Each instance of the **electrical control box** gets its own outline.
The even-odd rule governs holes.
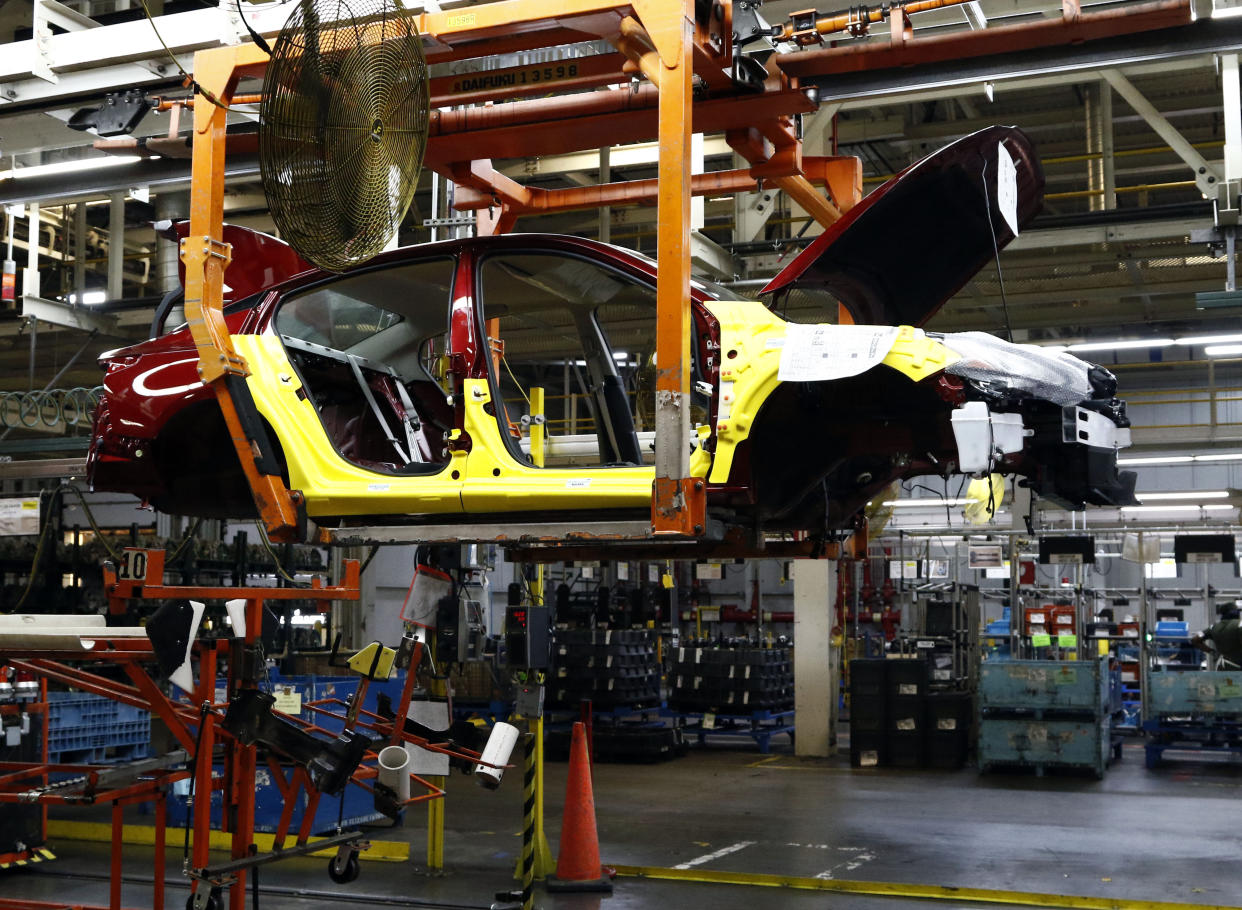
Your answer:
[[[509,666],[514,668],[545,669],[549,667],[551,646],[550,635],[549,610],[543,606],[508,606],[506,610],[505,635]]]

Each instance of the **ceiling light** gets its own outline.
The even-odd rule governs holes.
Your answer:
[[[1242,452],[1232,452],[1228,453],[1203,454],[1192,456],[1196,462],[1225,461],[1242,460]]]
[[[1242,354],[1242,344],[1229,344],[1225,345],[1208,346],[1204,348],[1204,353],[1208,356],[1230,356]]]
[[[1228,491],[1220,490],[1210,491],[1164,492],[1143,492],[1135,494],[1142,500],[1183,500],[1216,499],[1228,498]]]
[[[1146,505],[1121,507],[1120,511],[1127,514],[1178,511],[1209,511],[1232,510],[1234,506],[1219,504],[1210,504],[1206,505],[1194,504],[1179,505],[1175,504],[1167,505]]]
[[[0,180],[30,178],[80,172],[132,164],[144,159],[140,156],[133,155],[129,156],[101,156],[18,168],[0,171]]]
[[[1130,349],[1165,347],[1176,343],[1170,338],[1156,338],[1152,339],[1139,339],[1089,342],[1069,345],[1068,350],[1072,352],[1087,351],[1121,350]]]
[[[1233,333],[1231,334],[1222,334],[1191,336],[1180,337],[1175,340],[1177,344],[1182,345],[1216,344],[1235,343],[1242,343],[1242,333]]]
[[[85,305],[96,305],[104,303],[107,298],[106,292],[101,290],[83,292],[81,299],[81,303]],[[73,304],[78,303],[78,296],[76,292],[70,294],[68,297],[69,302]]]
[[[1118,466],[1166,465],[1211,462],[1242,461],[1242,452],[1223,452],[1194,455],[1171,455],[1141,456],[1125,458],[1119,458],[1117,462]]]

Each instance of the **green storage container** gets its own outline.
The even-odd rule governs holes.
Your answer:
[[[1171,671],[1148,674],[1149,709],[1155,715],[1208,715],[1213,716],[1242,714],[1242,672],[1212,671]]]

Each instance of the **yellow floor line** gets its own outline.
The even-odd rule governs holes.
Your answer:
[[[112,826],[108,823],[88,822],[52,819],[48,823],[48,837],[52,839],[79,840],[110,843],[112,838]],[[384,862],[405,862],[409,860],[410,848],[409,843],[372,840],[370,848],[359,854],[361,859]],[[155,826],[134,825],[126,824],[123,828],[122,843],[134,845],[153,845],[155,841]],[[212,830],[210,837],[210,847],[214,850],[230,850],[232,845],[231,834]],[[273,848],[274,836],[269,833],[255,833],[254,843],[260,852],[268,852]],[[167,840],[169,844],[179,843],[181,828],[167,828]],[[332,847],[308,855],[322,857],[334,856],[338,848]],[[310,843],[323,839],[312,837]]]
[[[746,767],[767,770],[830,773],[851,773],[857,769],[847,767],[831,766],[820,764],[798,765],[784,765],[771,763],[781,760],[784,756],[772,756],[747,764]]]
[[[868,895],[1003,904],[1033,907],[1066,908],[1073,910],[1242,910],[1238,907],[1162,901],[1130,900],[1117,898],[1064,895],[1046,893],[970,888],[957,888],[934,885],[858,881],[750,873],[735,873],[697,868],[684,870],[668,868],[613,865],[617,875],[705,883],[787,888]]]

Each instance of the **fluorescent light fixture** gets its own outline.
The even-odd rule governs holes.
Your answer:
[[[1142,500],[1192,500],[1229,498],[1229,491],[1219,490],[1209,491],[1165,492],[1143,492],[1135,494]]]
[[[25,167],[0,171],[0,180],[30,178],[80,172],[132,164],[144,159],[136,155],[122,156],[112,156],[108,155]]]
[[[1170,338],[1154,338],[1152,339],[1138,339],[1092,342],[1081,343],[1069,345],[1067,349],[1072,352],[1089,351],[1119,350],[1164,347],[1175,344],[1174,340]]]
[[[884,502],[883,505],[894,508],[911,507],[930,507],[963,506],[976,500],[970,498],[952,499],[942,500],[928,497],[917,499],[897,500]]]
[[[613,352],[612,356],[615,361],[626,361],[629,357],[629,353],[625,351],[617,351]]]
[[[1211,511],[1232,510],[1233,506],[1218,504],[1189,504],[1183,505],[1172,504],[1168,505],[1146,505],[1121,507],[1120,512],[1128,514],[1179,511]]]
[[[1224,452],[1193,455],[1174,455],[1142,456],[1126,458],[1119,458],[1117,462],[1119,466],[1166,465],[1206,462],[1217,462],[1242,461],[1242,452]]]
[[[1180,345],[1242,343],[1242,333],[1235,333],[1231,334],[1221,334],[1178,337],[1175,342]]]
[[[96,305],[104,303],[107,298],[106,291],[84,291],[80,302],[84,305]],[[70,294],[68,298],[69,302],[75,304],[79,302],[77,298],[77,292]]]
[[[1223,345],[1208,346],[1204,348],[1204,354],[1210,357],[1221,356],[1231,356],[1242,355],[1242,344],[1227,344]]]

